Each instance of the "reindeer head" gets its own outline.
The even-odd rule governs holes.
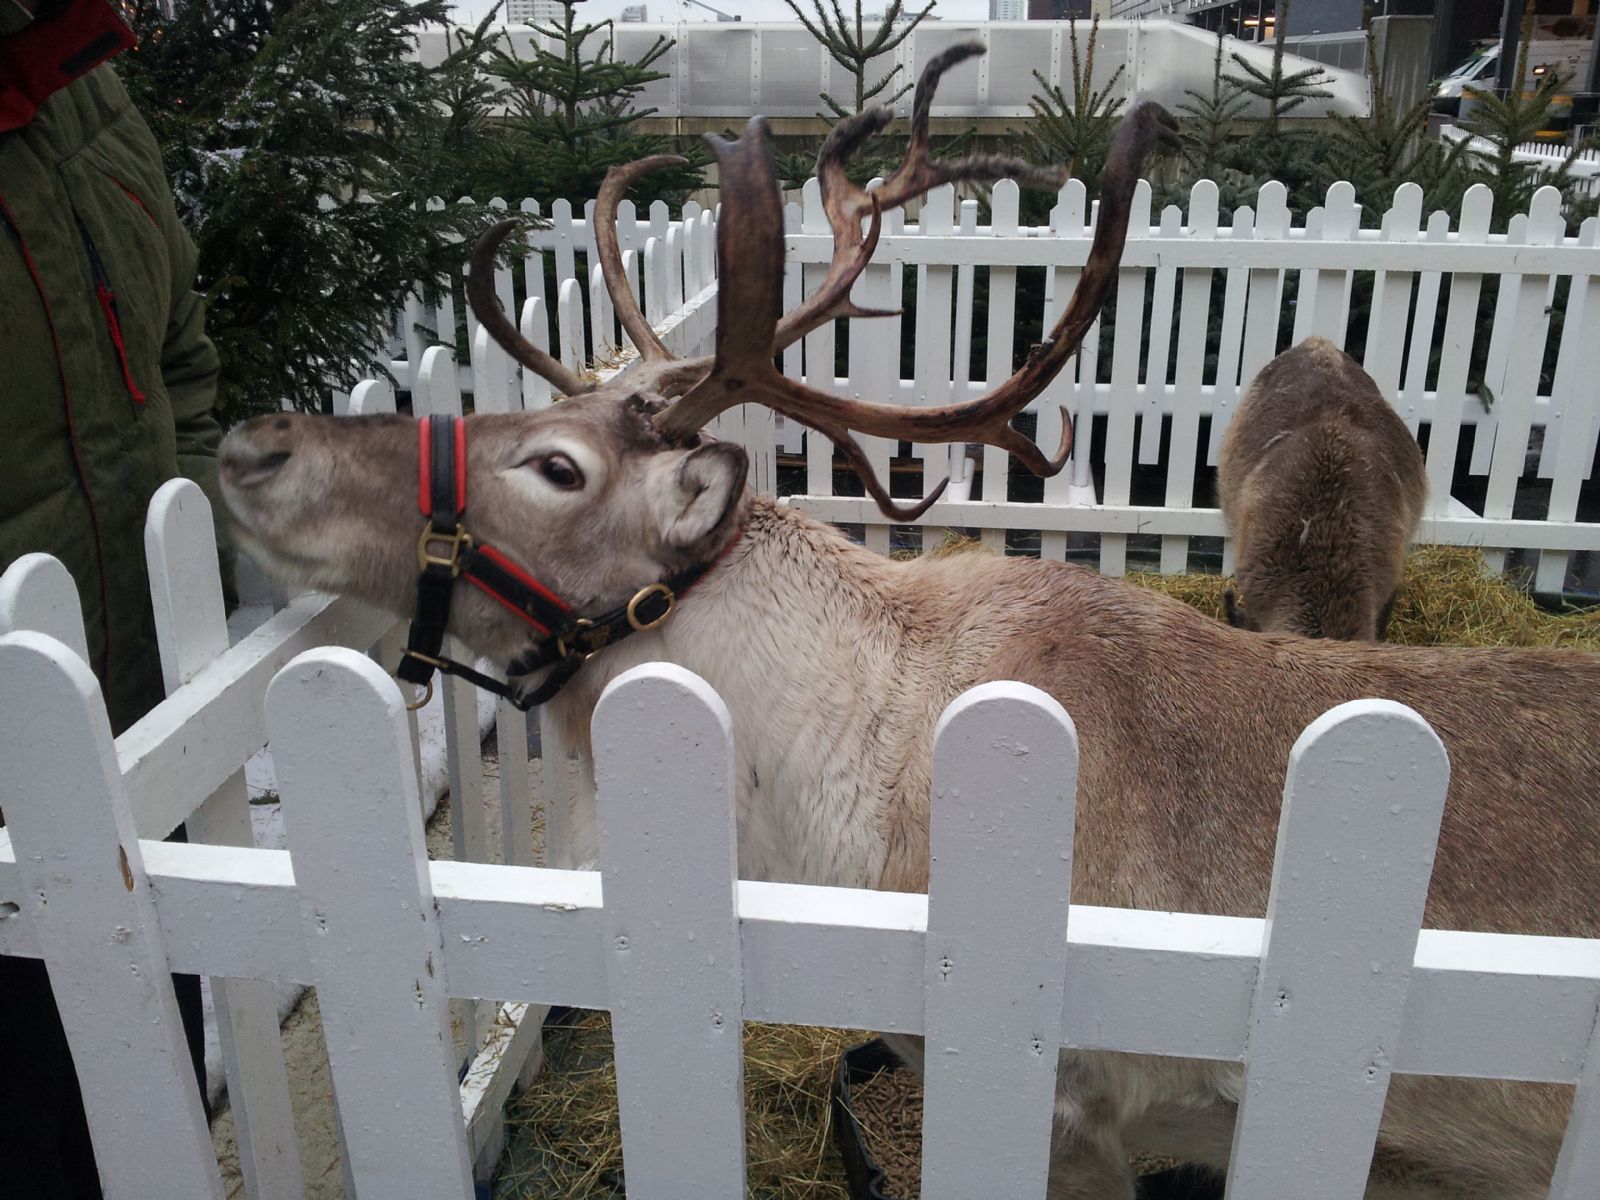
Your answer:
[[[1107,163],[1094,242],[1078,288],[1056,326],[1017,373],[986,395],[963,404],[921,409],[849,400],[787,380],[773,366],[776,353],[837,316],[877,316],[850,303],[849,290],[872,256],[883,212],[948,181],[1003,177],[1038,186],[1059,187],[1062,173],[990,154],[940,161],[928,155],[928,119],[935,87],[943,70],[983,50],[966,44],[937,55],[919,79],[907,160],[871,194],[851,184],[844,171],[849,153],[891,120],[887,108],[839,121],[819,152],[817,172],[836,247],[827,277],[799,308],[781,315],[784,246],[781,199],[760,117],[734,142],[708,138],[721,167],[717,352],[706,359],[676,360],[655,336],[626,283],[615,228],[616,205],[632,180],[675,159],[662,155],[610,170],[594,210],[597,251],[613,305],[642,360],[631,373],[602,386],[587,382],[523,338],[492,293],[493,258],[513,223],[503,221],[483,236],[473,254],[468,297],[482,325],[514,357],[570,398],[545,411],[467,417],[465,526],[581,611],[616,604],[640,587],[719,554],[737,530],[744,503],[745,457],[741,449],[708,440],[698,431],[721,411],[745,402],[760,402],[828,436],[858,471],[883,512],[897,519],[913,519],[940,491],[911,506],[897,506],[871,471],[853,433],[924,442],[985,442],[1005,448],[1038,473],[1053,474],[1064,465],[1071,446],[1071,424],[1051,457],[1008,425],[1068,361],[1098,312],[1121,257],[1131,196],[1147,151],[1176,143],[1175,122],[1159,105],[1141,104],[1124,121]],[[253,420],[229,435],[221,452],[224,488],[245,548],[276,574],[303,585],[356,595],[401,614],[412,612],[418,567],[417,440],[415,423],[398,418],[281,417]],[[483,653],[512,653],[527,629],[489,597],[460,587],[451,625]]]
[[[717,556],[737,529],[746,498],[744,450],[728,443],[673,445],[662,439],[653,422],[663,401],[636,393],[583,396],[540,412],[476,415],[466,419],[466,526],[478,542],[496,547],[579,611],[601,611],[626,601],[640,586]],[[222,484],[242,547],[271,573],[295,584],[357,596],[387,610],[409,615],[416,600],[419,464],[417,422],[394,415],[333,419],[303,414],[255,418],[227,436],[221,455]],[[459,586],[450,626],[483,652],[510,657],[529,639],[528,626],[483,592]]]

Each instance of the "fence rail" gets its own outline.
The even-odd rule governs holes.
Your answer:
[[[1203,1058],[1243,1064],[1244,1086],[1229,1195],[1271,1198],[1315,1178],[1329,1197],[1361,1195],[1390,1071],[1581,1084],[1552,1197],[1579,1200],[1600,1128],[1595,1017],[1600,1001],[1600,942],[1418,929],[1449,771],[1439,740],[1413,711],[1381,700],[1344,704],[1312,723],[1291,752],[1271,899],[1264,920],[1069,906],[1077,739],[1069,716],[1051,698],[1022,684],[988,683],[953,702],[935,739],[935,793],[964,799],[933,806],[934,872],[925,896],[737,881],[729,714],[699,678],[664,663],[638,667],[609,686],[594,721],[603,873],[426,860],[402,694],[374,662],[348,647],[305,651],[281,670],[266,693],[265,716],[282,772],[290,851],[140,841],[97,687],[75,651],[31,631],[0,638],[0,705],[19,716],[0,729],[13,848],[0,849],[0,890],[19,910],[0,924],[11,952],[43,954],[57,983],[84,999],[68,1029],[85,1081],[102,1169],[140,1195],[220,1196],[200,1107],[184,1099],[188,1069],[167,970],[317,985],[356,1195],[472,1196],[472,1153],[449,1040],[448,1001],[494,998],[612,1010],[626,1171],[643,1194],[740,1195],[744,1186],[739,1027],[746,1020],[844,1026],[934,1036],[964,1067],[927,1070],[923,1195],[1040,1194],[1048,1166],[1054,1047]],[[132,1013],[147,1036],[110,1050]],[[1326,1087],[1303,1086],[1308,1061]]]

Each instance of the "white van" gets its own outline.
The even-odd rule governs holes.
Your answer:
[[[1546,17],[1536,25],[1535,34],[1528,47],[1526,88],[1531,91],[1549,71],[1557,71],[1563,80],[1562,95],[1585,90],[1589,71],[1594,30],[1593,19],[1588,19],[1587,32],[1579,36],[1543,36],[1558,29],[1565,34],[1569,26],[1582,25],[1583,18],[1565,18],[1558,23]],[[1432,108],[1435,112],[1452,116],[1459,115],[1464,92],[1469,88],[1483,90],[1493,89],[1498,69],[1500,44],[1497,40],[1479,43],[1471,54],[1435,86]]]

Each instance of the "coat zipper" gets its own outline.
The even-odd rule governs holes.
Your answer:
[[[82,220],[73,214],[91,265],[96,295],[120,368],[125,386],[129,395],[136,405],[144,405],[147,398],[135,382],[127,354],[126,346],[118,314],[116,296],[100,256]]]

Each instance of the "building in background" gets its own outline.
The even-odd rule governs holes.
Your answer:
[[[507,23],[523,25],[561,23],[564,6],[557,0],[506,0],[504,17]]]
[[[1027,0],[989,0],[989,20],[994,21],[1018,21],[1027,19]]]
[[[1089,19],[1093,14],[1093,0],[1028,0],[1027,20],[1050,20]]]
[[[622,23],[645,23],[649,21],[647,6],[640,4],[623,7],[619,18]]]

